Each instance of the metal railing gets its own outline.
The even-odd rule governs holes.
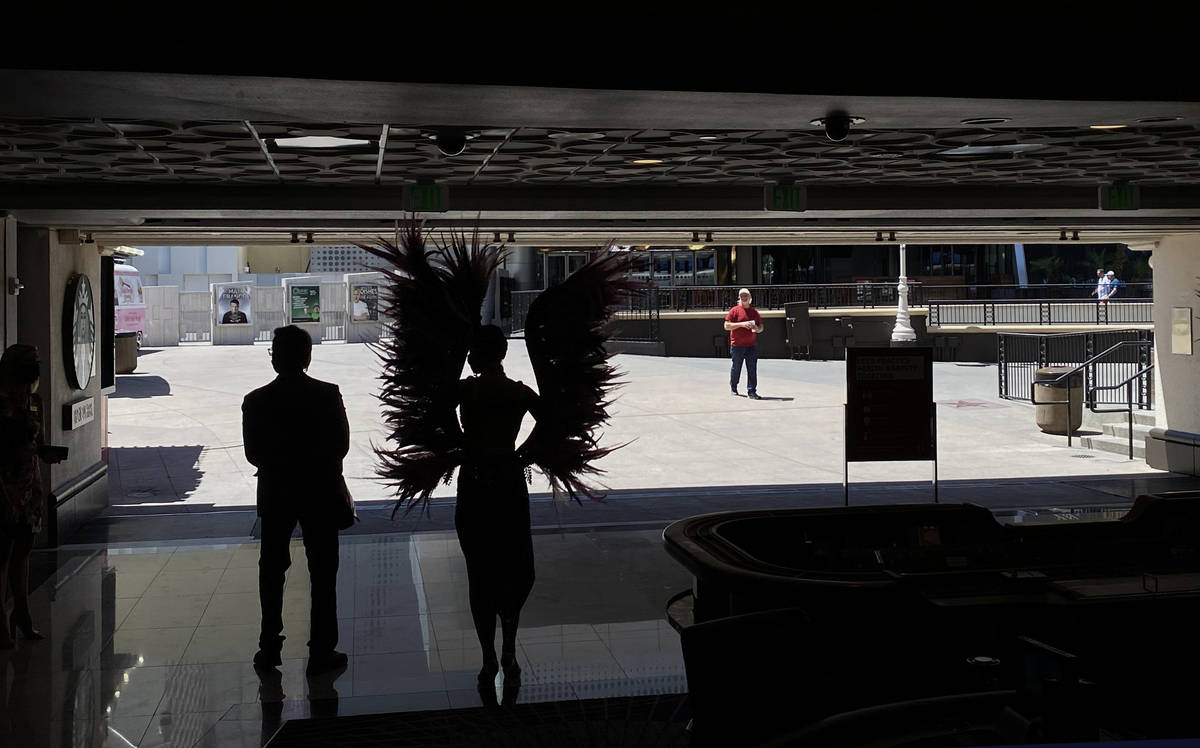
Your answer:
[[[1132,375],[1122,382],[1111,385],[1094,388],[1098,390],[1114,390],[1123,386],[1126,390],[1126,405],[1124,409],[1127,414],[1128,455],[1130,460],[1134,459],[1134,446],[1133,442],[1134,432],[1133,406],[1134,400],[1133,390],[1134,382],[1148,375],[1155,365],[1151,364]],[[1093,408],[1093,412],[1121,412],[1122,409],[1107,409],[1101,410]]]
[[[614,340],[642,342],[657,342],[661,340],[660,319],[660,310],[654,306],[654,298],[651,294],[639,293],[630,296],[625,304],[616,313],[612,322]],[[539,289],[527,291],[513,291],[511,295],[511,326],[508,334],[516,338],[524,335],[526,319],[533,300],[542,293]]]
[[[785,285],[757,285],[745,286],[752,294],[755,307],[761,309],[782,309],[787,303],[808,302],[811,308],[844,307],[872,308],[878,306],[894,306],[897,302],[897,284],[893,282]],[[738,292],[742,286],[689,286],[659,287],[647,288],[647,294],[652,298],[656,309],[670,311],[726,311],[738,303]],[[920,284],[910,284],[910,304],[915,294],[920,297]]]
[[[897,301],[897,280],[873,280],[853,283],[792,284],[762,284],[745,286],[753,294],[755,306],[760,309],[782,309],[788,302],[808,302],[811,308],[850,307],[870,308],[895,305]],[[1019,300],[1033,303],[1062,300],[1087,305],[1095,284],[1042,284],[1022,286],[1015,285],[943,284],[915,281],[909,281],[909,303],[914,306],[923,306],[930,302]],[[737,292],[742,286],[670,286],[648,285],[645,292],[653,297],[655,308],[665,311],[725,311],[737,303]],[[1148,302],[1152,295],[1152,286],[1148,283],[1131,283],[1121,288],[1119,301],[1142,300]],[[1113,323],[1137,321],[1112,318]],[[538,292],[514,292],[514,301],[517,294],[534,294]]]
[[[1012,284],[953,284],[945,285],[926,282],[923,286],[925,299],[950,300],[1072,300],[1084,302],[1097,299],[1091,295],[1097,286],[1094,282],[1069,284],[1028,284],[1024,286]],[[1140,298],[1153,299],[1153,284],[1148,282],[1133,282],[1122,284],[1113,300]]]
[[[1114,394],[1116,387],[1131,377],[1137,387],[1133,403],[1140,410],[1153,409],[1153,379],[1144,370],[1153,363],[1153,330],[1115,330],[1086,333],[1039,334],[1001,333],[997,335],[998,382],[999,398],[1017,401],[1032,402],[1032,389],[1037,369],[1049,366],[1070,366],[1084,374],[1085,403],[1095,412],[1097,406],[1125,404]]]
[[[929,326],[954,325],[976,325],[1035,324],[1039,325],[1072,324],[1095,324],[1099,325],[1145,323],[1153,323],[1153,299],[1126,299],[1101,302],[1076,299],[1072,300],[1055,299],[982,301],[940,299],[927,301]]]

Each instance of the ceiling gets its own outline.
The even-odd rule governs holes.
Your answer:
[[[897,230],[900,241],[1054,241],[1080,230],[1084,241],[1151,241],[1159,234],[1200,230],[1200,104],[1195,101],[1099,101],[629,90],[177,74],[0,69],[0,207],[23,221],[93,231],[107,243],[269,243],[289,240],[290,231],[314,231],[320,243],[354,241],[386,233],[408,215],[403,200],[411,184],[448,186],[449,210],[420,214],[432,228],[482,226],[487,231],[516,232],[517,244],[657,243],[686,240],[693,231],[715,232],[714,243],[862,243]],[[807,188],[806,211],[764,211],[763,185],[790,183]],[[1140,189],[1140,210],[1100,210],[1097,189],[1117,182]],[[299,136],[351,138],[367,142],[349,149],[284,149],[274,139]],[[816,120],[839,109],[862,119],[842,142],[831,142]],[[442,154],[433,137],[457,131],[469,138],[461,155]]]

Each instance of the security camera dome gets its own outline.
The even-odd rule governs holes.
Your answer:
[[[440,153],[446,156],[455,156],[461,154],[465,149],[467,139],[465,134],[462,130],[445,129],[437,131],[435,141]]]
[[[826,117],[823,122],[824,130],[827,138],[833,142],[839,142],[843,140],[848,136],[852,121],[850,117],[843,113],[833,113]]]

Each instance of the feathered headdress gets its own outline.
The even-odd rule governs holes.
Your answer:
[[[481,324],[481,309],[492,275],[505,251],[493,245],[480,246],[479,233],[452,235],[449,243],[429,249],[419,226],[413,222],[400,237],[399,247],[383,240],[376,245],[357,245],[384,261],[381,271],[387,279],[381,311],[394,335],[377,349],[383,362],[381,399],[385,408],[390,446],[374,448],[381,462],[377,472],[397,494],[397,509],[427,506],[433,491],[463,461],[463,437],[456,415],[458,385],[474,331]],[[592,463],[615,449],[598,447],[597,429],[607,420],[608,393],[615,385],[615,373],[605,349],[607,321],[633,287],[618,256],[604,251],[567,279],[543,292],[532,304],[526,319],[526,341],[541,400],[537,425],[517,454],[525,464],[536,465],[548,478],[556,496],[603,498],[583,480],[602,472]]]

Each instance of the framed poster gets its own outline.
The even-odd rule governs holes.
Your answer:
[[[320,321],[320,285],[291,285],[289,294],[290,316],[290,322],[294,324],[316,322]]]
[[[351,317],[354,322],[378,321],[378,286],[374,284],[351,285]]]
[[[234,324],[238,325],[249,324],[252,311],[252,284],[222,284],[216,286],[217,292],[217,323],[223,325]]]

